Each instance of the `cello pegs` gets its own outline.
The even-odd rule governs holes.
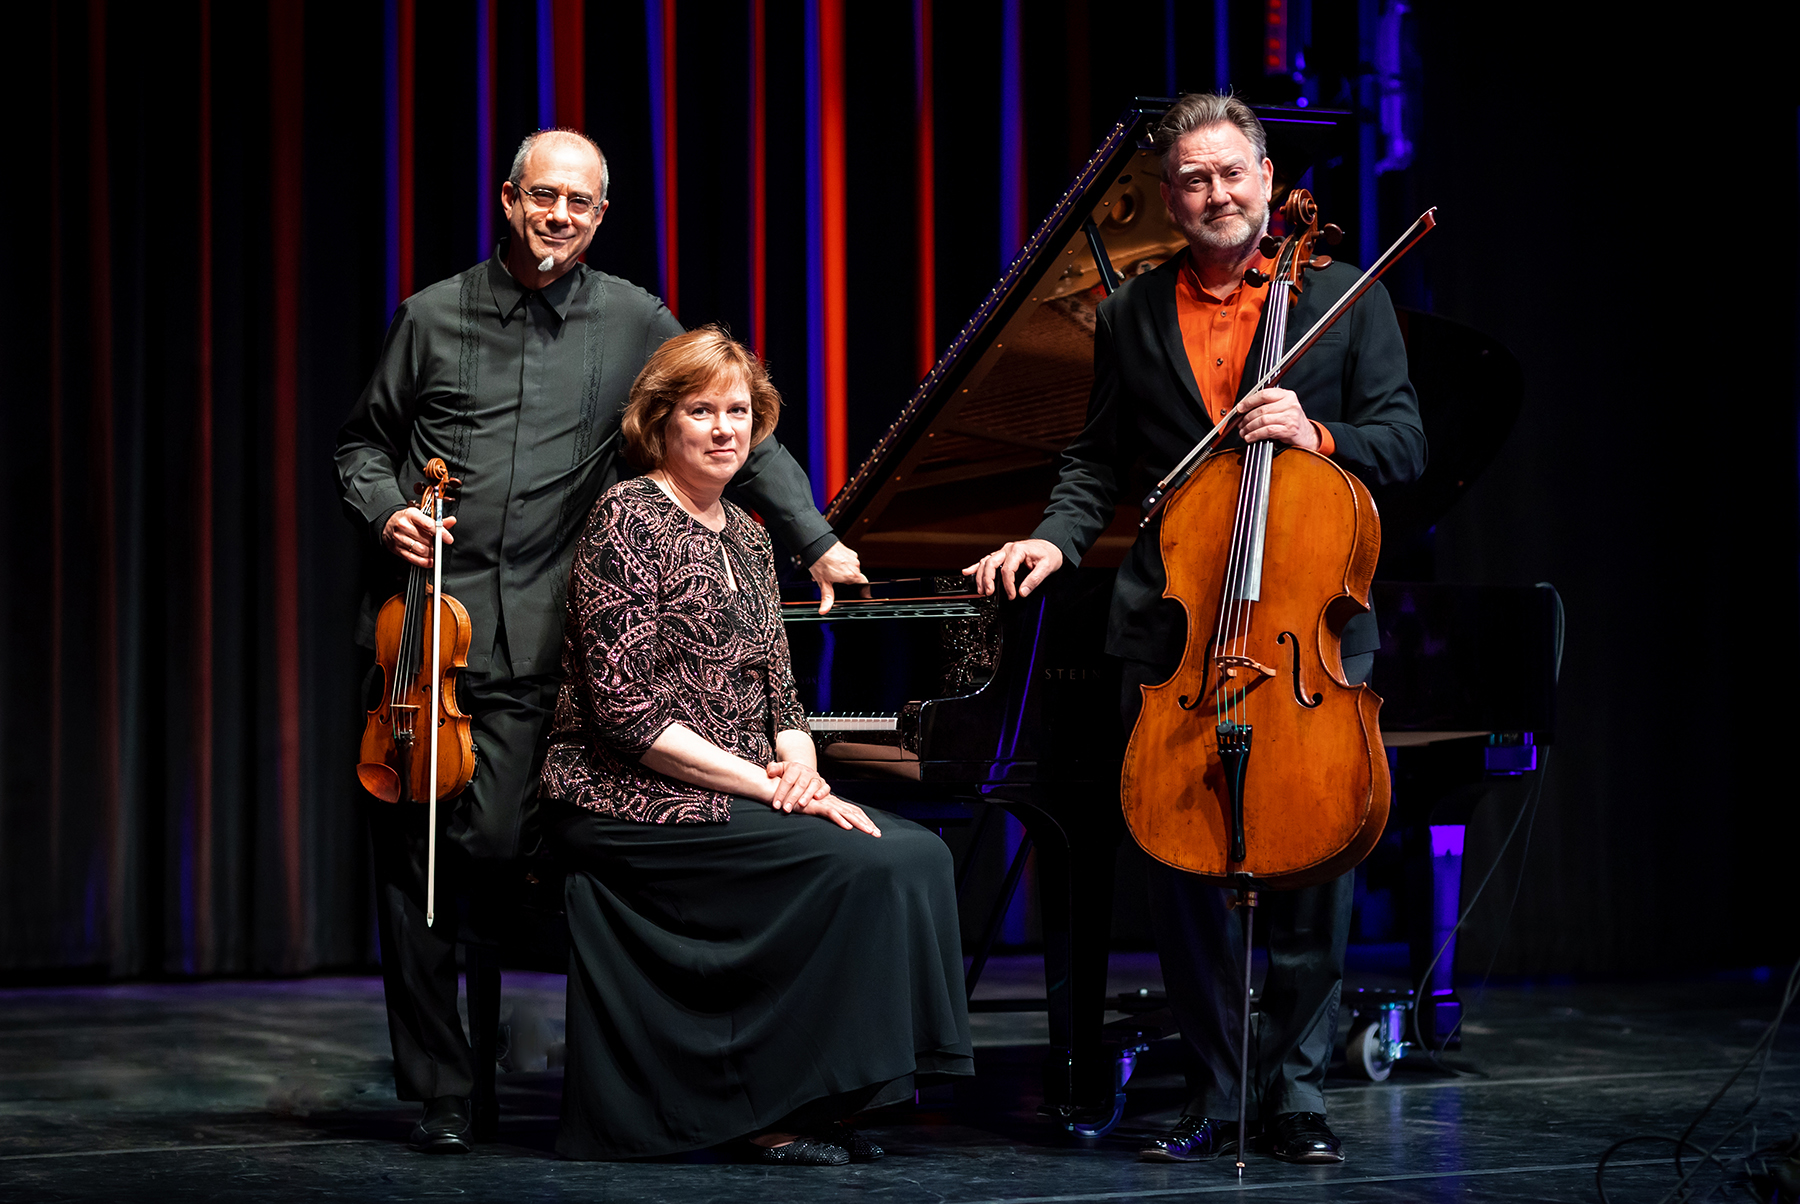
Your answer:
[[[1265,234],[1259,244],[1259,249],[1266,258],[1275,258],[1280,250],[1281,242],[1272,235]]]
[[[1323,226],[1320,232],[1328,244],[1334,246],[1338,245],[1344,236],[1345,231],[1334,223]]]
[[[1332,258],[1328,256],[1316,256],[1305,265],[1310,269],[1315,270],[1322,270],[1327,267],[1332,263]]]
[[[1244,282],[1253,287],[1261,287],[1269,282],[1270,277],[1256,268],[1250,268],[1245,271],[1243,278]]]

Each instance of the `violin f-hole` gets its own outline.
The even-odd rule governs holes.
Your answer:
[[[1296,701],[1302,706],[1310,709],[1319,706],[1323,700],[1323,694],[1315,692],[1309,700],[1304,691],[1301,680],[1300,652],[1298,639],[1292,632],[1284,631],[1277,636],[1277,642],[1290,644],[1292,651],[1292,685]]]

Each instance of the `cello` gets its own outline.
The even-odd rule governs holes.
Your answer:
[[[1145,500],[1145,523],[1161,513],[1160,545],[1168,578],[1164,596],[1180,602],[1187,614],[1187,640],[1179,669],[1161,685],[1142,687],[1145,703],[1129,740],[1121,777],[1122,808],[1135,840],[1158,860],[1223,885],[1291,889],[1327,881],[1357,864],[1381,836],[1390,788],[1378,723],[1379,699],[1367,685],[1350,685],[1343,677],[1340,634],[1347,619],[1363,611],[1380,547],[1380,520],[1368,488],[1325,455],[1264,441],[1206,454],[1239,416],[1234,408]],[[1317,241],[1340,231],[1321,227],[1311,194],[1296,188],[1284,209],[1292,233],[1280,243],[1272,278],[1252,271],[1247,283],[1269,286],[1259,380],[1246,394],[1273,386],[1385,269],[1436,224],[1430,210],[1290,349],[1283,346],[1291,295],[1304,288],[1304,270],[1331,262],[1315,254]]]
[[[1239,1134],[1245,1133],[1250,1038],[1251,950],[1258,888],[1294,889],[1329,881],[1358,864],[1381,838],[1388,814],[1391,781],[1379,726],[1380,698],[1367,686],[1345,679],[1340,635],[1351,616],[1364,612],[1380,548],[1380,518],[1366,485],[1324,455],[1263,440],[1238,448],[1214,450],[1239,416],[1234,406],[1144,500],[1145,525],[1161,513],[1160,546],[1168,581],[1163,595],[1183,605],[1188,631],[1180,665],[1169,681],[1142,688],[1143,707],[1131,733],[1121,773],[1121,801],[1128,828],[1144,851],[1167,864],[1236,890],[1245,915],[1244,1007],[1240,1049]],[[1291,299],[1305,287],[1304,271],[1329,265],[1315,245],[1342,237],[1336,227],[1321,228],[1311,193],[1296,188],[1283,207],[1290,234],[1277,247],[1266,237],[1263,251],[1277,259],[1273,275],[1246,272],[1246,286],[1269,286],[1259,378],[1245,396],[1273,386],[1387,269],[1435,225],[1435,209],[1426,211],[1290,349],[1284,344]],[[1236,1171],[1243,1176],[1245,1143],[1239,1142]]]
[[[459,484],[440,457],[425,464],[420,505],[436,522],[431,568],[410,565],[405,589],[382,605],[377,618],[376,661],[383,674],[383,693],[368,712],[355,773],[366,791],[385,802],[422,801],[428,805],[427,926],[434,922],[437,803],[460,793],[472,779],[475,763],[470,718],[457,704],[454,672],[465,667],[473,633],[464,605],[442,592],[443,522],[449,487]]]

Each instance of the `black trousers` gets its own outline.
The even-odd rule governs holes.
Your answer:
[[[531,851],[538,840],[534,827],[537,779],[559,680],[550,674],[513,678],[502,634],[487,673],[461,675],[459,699],[471,718],[476,754],[476,773],[464,792],[441,807],[434,925],[426,926],[427,808],[419,803],[389,804],[364,796],[372,840],[382,967],[398,1098],[421,1102],[442,1096],[470,1097],[474,1083],[471,1049],[458,1015],[456,945],[460,939],[492,945],[500,941],[495,906],[500,876],[510,860]]]
[[[1352,909],[1354,871],[1333,881],[1295,891],[1259,892],[1255,931],[1265,939],[1270,962],[1263,990],[1260,1025],[1253,1030],[1249,1120],[1295,1112],[1326,1112],[1323,1082],[1334,1042]],[[1148,878],[1150,911],[1167,994],[1180,1029],[1190,1097],[1185,1113],[1235,1121],[1239,1094],[1239,1045],[1243,1028],[1243,933],[1240,915],[1228,907],[1234,893],[1154,860]],[[1174,671],[1174,665],[1129,661],[1123,663],[1121,713],[1127,731],[1134,726],[1142,704],[1139,686],[1163,683]],[[1345,659],[1346,675],[1353,682],[1365,680],[1372,665],[1372,653]]]

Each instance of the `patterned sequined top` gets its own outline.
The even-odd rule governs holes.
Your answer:
[[[678,781],[644,767],[638,760],[670,724],[681,723],[715,744],[758,765],[773,760],[775,732],[806,729],[806,717],[795,691],[768,534],[741,509],[726,501],[726,526],[717,534],[705,528],[646,477],[618,483],[599,498],[575,551],[564,645],[563,676],[540,787],[544,795],[571,801],[615,818],[654,823],[727,822],[730,796]]]

